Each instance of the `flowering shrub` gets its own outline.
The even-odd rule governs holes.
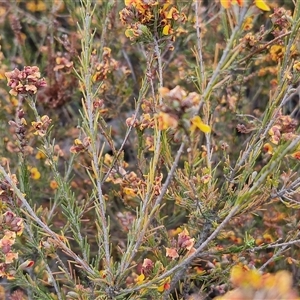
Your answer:
[[[83,0],[79,1],[2,1],[0,5],[1,48],[0,55],[0,121],[2,142],[0,168],[0,299],[295,299],[299,299],[299,219],[300,197],[299,162],[300,156],[299,113],[300,55],[299,51],[300,1],[262,0],[180,1],[129,0],[121,1]]]

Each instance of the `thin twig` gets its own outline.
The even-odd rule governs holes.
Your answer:
[[[252,251],[256,251],[275,248],[286,246],[289,246],[300,243],[300,239],[298,239],[296,240],[291,241],[287,242],[274,244],[269,245],[265,245],[256,247],[249,249]]]

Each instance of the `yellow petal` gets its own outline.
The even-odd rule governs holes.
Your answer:
[[[130,0],[126,0],[124,1],[125,5],[126,7],[127,5],[127,7],[131,5],[132,5],[136,4],[134,2],[136,1]]]
[[[190,129],[192,132],[197,128],[203,132],[206,133],[210,133],[211,131],[211,127],[208,125],[204,124],[202,120],[199,116],[196,116],[192,118],[191,121],[192,124]]]
[[[168,289],[169,289],[170,285],[170,277],[166,277],[168,278],[164,279],[160,286],[158,286],[157,290],[160,292],[162,292]]]
[[[136,283],[138,284],[142,284],[145,278],[145,276],[143,273],[136,278]]]
[[[80,139],[76,139],[74,140],[74,144],[78,146],[78,145],[82,145],[82,143]],[[33,123],[33,122],[32,122]],[[32,125],[33,125],[33,124]]]
[[[31,176],[34,180],[36,180],[40,179],[41,175],[37,168],[35,167],[30,170]]]
[[[221,5],[226,9],[228,9],[229,8],[231,4],[231,0],[220,0]]]
[[[170,32],[170,26],[168,23],[165,27],[164,25],[163,32],[162,31],[163,35],[168,35]]]
[[[269,11],[271,10],[269,6],[268,6],[264,0],[255,0],[255,5],[260,9],[264,11]]]

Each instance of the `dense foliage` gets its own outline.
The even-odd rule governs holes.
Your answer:
[[[299,116],[300,40],[300,0],[277,1],[257,0],[184,1],[168,0],[48,0],[7,1],[0,2],[1,51],[0,56],[0,141],[0,299],[241,299],[299,299],[300,187],[299,171],[300,151]]]

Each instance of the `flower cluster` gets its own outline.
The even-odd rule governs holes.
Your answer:
[[[161,107],[161,109],[157,116],[160,131],[161,130],[165,130],[171,128],[175,130],[174,139],[177,140],[177,138],[180,134],[179,129],[184,128],[194,132],[195,130],[199,130],[205,133],[210,133],[211,129],[209,125],[205,124],[200,117],[201,116],[194,115],[196,111],[200,101],[200,95],[194,92],[187,94],[180,86],[176,86],[174,89],[170,90],[167,88],[161,88],[160,93],[164,100],[164,103]]]
[[[36,167],[32,167],[28,166],[28,169],[30,173],[31,178],[35,180],[39,180],[41,176],[41,174],[37,168]]]
[[[170,248],[166,247],[166,256],[172,258],[170,259],[174,260],[178,258],[182,255],[189,255],[193,254],[195,250],[194,246],[195,242],[194,238],[191,238],[187,229],[184,229],[180,234],[179,232],[178,237],[177,242],[173,241],[174,247]]]
[[[111,57],[111,49],[107,47],[104,47],[103,50],[102,58],[102,62],[96,64],[96,71],[92,78],[94,82],[97,81],[102,81],[108,77],[106,76],[114,70],[116,70],[119,65],[117,61]]]
[[[285,141],[291,140],[295,138],[296,136],[295,132],[298,124],[298,122],[290,116],[288,115],[284,115],[280,112],[278,115],[275,123],[268,132],[270,137],[270,139],[269,137],[270,143],[266,143],[263,147],[266,153],[273,154],[273,147],[274,145],[278,145],[282,140]]]
[[[70,151],[72,153],[78,153],[86,151],[90,145],[91,141],[90,137],[85,137],[82,142],[80,139],[75,139],[74,144],[75,145],[71,146]]]
[[[132,172],[125,174],[125,175],[121,181],[122,196],[123,200],[127,201],[135,197],[144,190],[146,189],[146,182],[142,179],[138,177],[136,173],[132,171]]]
[[[72,71],[73,66],[73,62],[68,59],[69,58],[62,56],[61,54],[57,56],[55,60],[56,64],[54,68],[52,69],[55,71],[61,70],[68,74]]]
[[[46,82],[44,78],[41,78],[41,75],[38,67],[34,66],[25,66],[22,71],[16,68],[12,71],[10,72],[6,72],[5,75],[6,76],[8,80],[8,84],[7,85],[12,88],[9,92],[12,96],[31,94],[36,94],[38,89],[38,88],[46,86]]]
[[[120,18],[123,24],[128,26],[125,34],[131,41],[140,40],[151,40],[151,36],[155,36],[156,38],[160,38],[164,36],[172,36],[170,41],[175,41],[176,25],[179,22],[183,23],[186,21],[186,17],[184,13],[180,13],[176,7],[172,5],[170,0],[163,1],[149,0],[151,1],[139,0],[138,1],[132,0],[125,0],[125,8],[120,13]]]
[[[0,222],[0,230],[1,234],[0,245],[1,252],[0,255],[1,259],[0,268],[0,277],[8,277],[6,278],[11,279],[14,277],[12,272],[8,269],[15,259],[18,259],[18,252],[13,252],[12,247],[14,245],[17,235],[21,235],[24,229],[23,218],[17,217],[12,211],[8,211],[1,215]]]
[[[123,200],[123,201],[127,202],[138,196],[142,197],[145,193],[147,185],[147,181],[143,178],[139,177],[134,171],[126,172],[125,168],[129,166],[124,160],[118,168],[113,168],[110,172],[106,181],[120,186],[121,191],[120,192],[120,196]],[[155,196],[158,196],[160,194],[161,190],[163,175],[162,173],[155,175],[154,182],[153,191]],[[112,156],[106,153],[105,157],[104,162],[107,167],[112,164]]]
[[[143,131],[147,128],[152,128],[152,130],[155,126],[155,119],[148,113],[144,114],[142,114],[139,120],[134,118],[134,114],[133,116],[126,119],[126,124],[128,127],[131,126],[135,128],[139,128],[142,132]]]
[[[274,13],[270,15],[271,22],[273,23],[274,28],[272,32],[272,33],[274,36],[275,37],[279,37],[279,36],[284,34],[288,31],[292,24],[291,11],[287,10],[286,10],[282,7],[278,7],[280,8],[274,8]],[[285,44],[283,40],[280,40],[281,44]]]
[[[31,123],[35,131],[34,134],[43,137],[45,136],[50,125],[52,121],[47,115],[45,115],[41,117],[40,121],[34,121]]]
[[[151,259],[147,258],[146,257],[143,261],[140,271],[141,273],[136,279],[136,283],[138,284],[142,284],[145,280],[150,279],[160,274],[164,269],[163,265],[160,261],[156,261],[155,264]],[[161,293],[170,288],[170,283],[171,279],[172,278],[168,277],[158,283],[157,290],[157,291]]]

